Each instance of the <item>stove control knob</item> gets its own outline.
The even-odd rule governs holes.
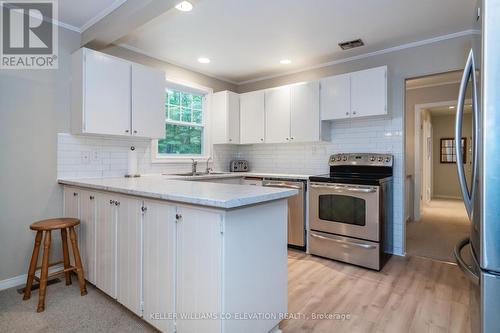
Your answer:
[[[391,158],[390,157],[386,157],[385,162],[388,163],[390,162]]]
[[[342,159],[343,161],[347,161],[347,156],[343,156]]]
[[[375,161],[375,157],[373,156],[371,156],[370,159],[371,162]]]
[[[383,157],[379,157],[378,160],[378,162],[382,162],[383,161]]]
[[[341,157],[339,156],[335,159],[338,161],[342,160],[341,159]]]

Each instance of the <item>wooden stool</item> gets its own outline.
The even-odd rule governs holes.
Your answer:
[[[67,286],[71,284],[71,271],[76,271],[82,296],[86,295],[87,293],[84,277],[84,273],[78,248],[74,227],[80,223],[79,219],[71,218],[56,218],[39,221],[30,225],[30,229],[37,231],[25,289],[23,300],[30,299],[33,280],[39,281],[39,299],[37,312],[42,312],[45,308],[45,298],[47,282],[50,277],[64,273]],[[55,263],[49,264],[49,254],[51,243],[51,231],[61,229],[61,233],[63,252],[63,260]],[[67,238],[67,229],[69,229],[69,233],[76,266],[71,266],[70,263]],[[37,267],[38,255],[43,232],[45,232],[43,247],[42,267]],[[48,274],[48,267],[64,263],[64,269],[60,271]],[[36,277],[35,273],[37,269],[41,269],[40,278]]]

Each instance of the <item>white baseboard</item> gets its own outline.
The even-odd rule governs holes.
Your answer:
[[[23,285],[26,283],[27,278],[27,274],[23,274],[18,276],[7,279],[1,280],[0,283],[0,291],[18,286]],[[49,273],[52,273],[63,269],[63,265],[62,264],[58,264],[49,268]],[[39,271],[37,271],[37,276],[39,276]]]

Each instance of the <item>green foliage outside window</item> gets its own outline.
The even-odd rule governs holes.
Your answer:
[[[172,90],[166,90],[165,113],[166,118],[165,133],[165,138],[158,140],[158,154],[181,154],[198,155],[202,153],[203,142],[203,114],[202,110],[203,104],[203,96]]]

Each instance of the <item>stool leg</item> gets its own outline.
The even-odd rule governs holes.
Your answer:
[[[35,242],[33,251],[29,268],[27,280],[24,292],[23,300],[27,300],[30,299],[31,294],[31,290],[33,283],[34,278],[37,264],[38,260],[39,250],[42,237],[42,231],[37,231],[35,239]]]
[[[67,230],[64,228],[62,228],[61,231],[62,245],[63,249],[63,253],[64,269],[66,269],[70,268],[69,252],[68,248],[67,235]],[[71,277],[71,273],[72,272],[69,271],[65,272],[65,276],[66,284],[67,286],[72,284]]]
[[[37,312],[43,312],[45,308],[45,300],[47,281],[48,276],[49,256],[51,241],[51,231],[45,231],[44,244],[41,272],[40,284],[39,297]]]
[[[70,238],[72,246],[75,262],[77,274],[78,279],[81,293],[81,297],[87,294],[87,292],[84,278],[84,274],[81,259],[78,248],[76,238],[76,233],[74,229],[74,227],[70,227],[69,230]]]

